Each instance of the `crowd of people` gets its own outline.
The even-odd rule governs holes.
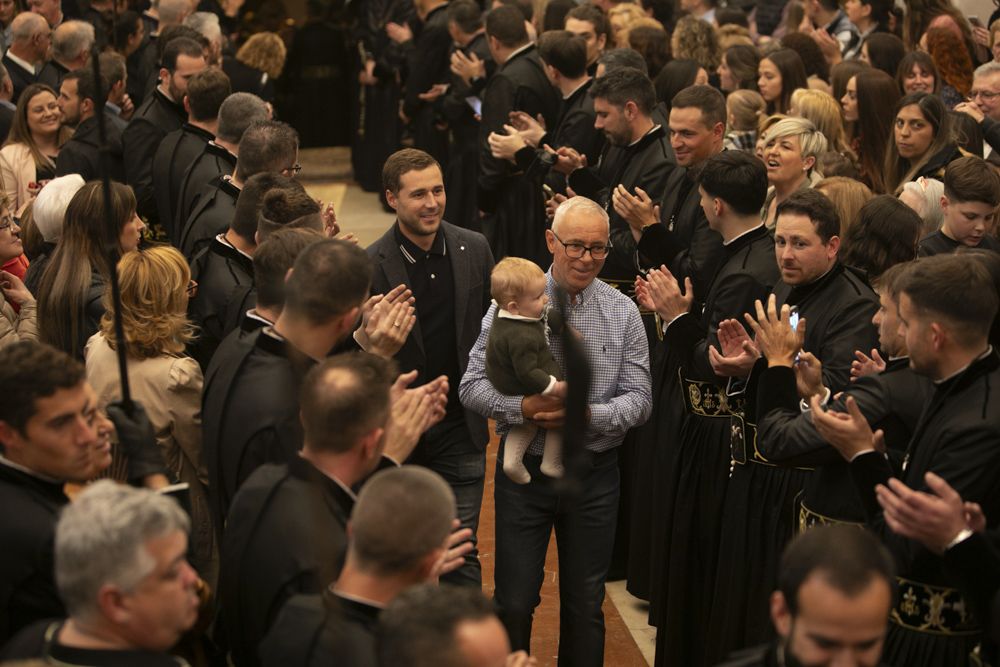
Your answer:
[[[983,25],[944,0],[764,0],[752,3],[476,0],[364,0],[350,5],[356,54],[352,116],[354,178],[396,216],[384,235],[364,250],[331,206],[312,198],[298,179],[300,134],[272,106],[287,54],[281,35],[240,30],[249,11],[239,0],[30,0],[0,0],[0,289],[0,506],[0,659],[64,665],[532,665],[532,633],[552,533],[559,551],[559,664],[605,664],[605,582],[617,578],[649,606],[658,666],[886,665],[908,667],[1000,664],[1000,355],[1000,9]],[[484,581],[478,543],[486,474],[495,476],[493,579]],[[499,438],[496,470],[486,471],[491,428]]]

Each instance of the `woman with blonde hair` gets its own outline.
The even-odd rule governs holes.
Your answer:
[[[43,84],[30,84],[20,95],[8,136],[0,152],[0,178],[12,211],[16,216],[48,181],[55,178],[55,161],[61,147],[72,135],[71,129],[62,125],[62,115],[57,102],[57,93],[51,88]]]
[[[841,105],[830,95],[821,91],[809,89],[798,89],[791,95],[791,111],[792,115],[810,120],[827,140],[828,150],[839,153],[856,162],[857,157],[848,144],[845,133]]]
[[[814,189],[818,190],[827,196],[833,203],[837,210],[840,221],[840,238],[844,238],[848,231],[855,221],[862,206],[874,196],[872,192],[866,185],[855,179],[841,176],[823,178],[814,185]]]
[[[777,207],[797,190],[810,188],[820,178],[814,169],[818,157],[827,150],[827,140],[811,121],[803,118],[789,117],[778,122],[767,131],[764,140],[764,161],[770,186],[761,214],[762,221],[771,229],[775,225]]]
[[[185,348],[196,333],[186,314],[189,300],[194,288],[188,264],[182,254],[171,246],[161,245],[123,256],[118,266],[121,300],[121,315],[126,345],[128,376],[132,398],[142,404],[153,427],[157,442],[173,477],[189,485],[193,520],[191,540],[193,563],[204,579],[214,581],[214,536],[206,491],[207,471],[202,453],[201,423],[202,373],[197,362],[185,354]],[[121,394],[114,320],[115,307],[108,287],[103,296],[106,311],[100,322],[100,330],[89,339],[86,348],[86,369],[89,382],[97,394],[101,406],[120,400]]]
[[[261,32],[251,36],[237,52],[235,58],[223,58],[223,70],[230,77],[232,92],[246,92],[254,94],[269,102],[273,101],[275,93],[274,80],[280,76],[286,61],[287,49],[282,39],[274,32]]]
[[[724,148],[731,150],[740,150],[748,152],[754,152],[758,134],[757,129],[766,106],[765,102],[757,91],[741,89],[732,91],[726,99],[727,111],[727,132],[724,142]]]
[[[638,21],[647,17],[642,8],[637,4],[630,2],[623,2],[616,5],[612,6],[607,15],[612,30],[612,34],[615,46],[619,48],[624,48],[628,47],[628,41],[627,32],[630,27]]]
[[[671,38],[671,51],[673,59],[688,59],[693,60],[703,67],[710,75],[715,73],[722,59],[722,52],[719,45],[716,29],[712,24],[692,16],[684,16],[678,21]]]

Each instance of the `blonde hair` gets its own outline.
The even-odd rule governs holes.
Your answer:
[[[769,129],[764,137],[765,145],[773,140],[794,136],[799,137],[801,158],[813,157],[818,160],[819,156],[827,150],[827,141],[823,134],[817,129],[813,122],[805,118],[793,117],[787,117],[777,122]]]
[[[246,65],[264,72],[273,80],[280,76],[285,63],[287,52],[285,44],[279,36],[272,32],[261,32],[251,36],[237,52],[236,59]]]
[[[855,223],[862,206],[874,196],[869,187],[857,180],[842,176],[835,176],[822,179],[814,185],[814,189],[821,190],[833,203],[838,213],[840,221],[840,237],[844,239],[848,231]]]
[[[758,92],[753,90],[742,89],[732,91],[727,98],[727,113],[731,118],[731,129],[739,131],[753,131],[757,129],[762,115],[766,109],[766,102]]]
[[[121,258],[118,265],[124,333],[129,347],[129,354],[134,358],[143,359],[166,355],[180,355],[194,336],[194,327],[187,318],[187,291],[191,277],[190,270],[184,256],[172,246],[158,245],[142,251],[127,253]],[[113,323],[114,309],[109,286],[104,295],[105,314],[101,320],[101,331],[111,347],[115,348],[115,336]]]
[[[821,133],[825,136],[829,150],[848,156],[853,161],[857,160],[855,154],[848,146],[845,133],[841,105],[828,93],[818,90],[801,88],[794,91],[791,97],[791,104],[797,116],[811,121]]]
[[[545,274],[539,266],[529,260],[516,257],[506,257],[496,264],[491,273],[491,295],[501,308],[505,308],[507,304],[518,299],[538,278],[545,279]]]
[[[755,47],[755,45],[748,29],[742,26],[735,24],[727,24],[717,28],[717,34],[720,48],[723,53],[733,46],[740,45]]]
[[[634,25],[636,21],[647,18],[645,13],[640,6],[631,2],[623,2],[612,7],[608,12],[608,20],[614,34],[615,45],[619,47],[628,47],[627,31]],[[614,25],[614,19],[619,17],[624,18],[622,25],[616,28]]]
[[[710,73],[715,72],[721,62],[722,54],[716,30],[712,24],[692,16],[684,16],[678,21],[671,38],[671,50],[673,59],[689,59],[695,61]]]

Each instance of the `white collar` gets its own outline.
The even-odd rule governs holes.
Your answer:
[[[508,57],[503,64],[505,64],[515,57],[517,55],[525,51],[533,46],[533,43],[529,41],[529,42],[510,53]]]
[[[591,81],[591,77],[587,77],[583,82],[569,93],[565,95],[563,95],[562,99],[567,100],[570,98]]]
[[[29,475],[37,479],[54,484],[62,484],[64,481],[43,474],[12,461],[0,453],[0,464],[1,464]]]
[[[8,49],[6,53],[7,57],[27,71],[34,73],[36,73],[36,69],[34,64],[24,60],[16,55],[9,49]]]
[[[244,252],[235,246],[226,239],[226,231],[217,235],[216,239],[221,243],[234,250],[252,261],[252,256]]]
[[[983,353],[976,357],[973,361],[945,378],[933,381],[935,385],[939,385],[957,377],[963,373],[974,363],[986,357],[992,353],[993,348],[991,344]]]
[[[536,317],[528,317],[511,313],[498,305],[497,317],[503,319],[507,319],[519,321],[535,322],[539,322],[543,320],[544,316]]]
[[[724,241],[723,245],[728,246],[736,241],[741,238],[756,231],[764,226],[763,222],[758,225],[740,234],[728,241]]]
[[[246,311],[245,315],[246,317],[263,323],[269,326],[274,324],[259,314],[255,308]]]
[[[627,145],[631,147],[639,143],[643,139],[651,133],[655,131],[662,126],[659,124],[654,124],[652,128],[651,128],[641,137]]]

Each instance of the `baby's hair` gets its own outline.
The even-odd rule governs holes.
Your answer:
[[[511,301],[516,301],[534,281],[545,276],[541,268],[529,260],[516,257],[506,257],[496,264],[491,273],[491,295],[501,308],[505,308]]]
[[[732,125],[731,130],[742,131],[751,131],[757,129],[760,119],[766,108],[766,103],[761,95],[757,91],[743,89],[730,92],[727,101],[728,111],[732,119]]]

